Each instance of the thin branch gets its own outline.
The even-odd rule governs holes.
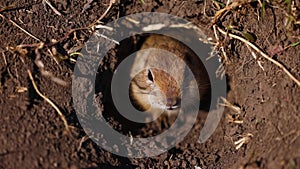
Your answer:
[[[249,3],[248,1],[241,1],[243,2],[239,1],[235,1],[237,2],[232,2],[229,6],[228,4],[223,8],[216,12],[213,20],[213,23],[216,23],[218,19],[219,18],[225,14],[223,13],[225,13],[235,8],[244,4]]]
[[[88,27],[92,28],[90,27],[92,27],[102,20],[106,15],[111,8],[112,6],[115,2],[115,0],[110,0],[110,3],[108,7],[104,13],[94,22],[90,25]]]
[[[63,114],[57,106],[48,98],[40,92],[35,82],[31,72],[27,67],[26,70],[27,68],[27,72],[34,88],[38,95],[41,97],[47,102],[55,109],[62,120],[65,126],[67,132],[69,132],[69,127],[67,121],[64,116]],[[20,57],[22,62],[26,65],[23,59],[23,58]]]
[[[243,42],[248,45],[256,51],[265,58],[273,63],[285,72],[299,87],[300,85],[300,81],[295,78],[283,65],[266,54],[260,49],[255,45],[247,40],[248,39],[245,39],[239,36],[228,32],[228,33],[220,28],[218,27],[217,27],[219,32],[220,32],[224,35],[226,36],[227,35],[231,37],[232,38],[237,39]]]
[[[0,15],[1,17],[6,19],[10,22],[15,26],[22,30],[22,31],[28,35],[36,40],[41,42],[41,40],[27,31],[20,26],[12,20],[5,17],[1,14]]]
[[[48,0],[43,0],[43,3],[47,4],[54,12],[56,14],[60,16],[63,15],[53,6],[52,5]]]
[[[93,28],[97,23],[103,19],[111,8],[112,6],[115,2],[115,0],[111,0],[110,3],[110,4],[104,13],[94,22],[88,26],[86,27],[76,28],[72,29],[68,32],[61,38],[54,42],[49,42],[51,43],[44,44],[44,47],[49,47],[59,43],[65,40],[74,32],[80,30],[87,30]],[[0,16],[8,20],[14,24],[16,26],[35,39],[41,42],[43,42],[42,41],[25,30],[19,26],[14,22],[11,20],[6,18],[2,15],[0,13]],[[40,45],[40,43],[35,43],[33,44],[22,44],[17,46],[17,47],[22,48],[27,47],[31,48],[32,47],[36,47]]]

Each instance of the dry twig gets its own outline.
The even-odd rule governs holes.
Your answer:
[[[106,15],[111,8],[112,6],[115,2],[115,0],[111,0],[110,3],[109,7],[106,10],[97,20],[88,26],[87,27],[75,28],[70,30],[61,38],[55,41],[53,41],[49,43],[44,43],[44,47],[50,47],[59,43],[60,43],[65,40],[73,33],[79,30],[90,30],[92,27],[92,31],[94,27],[97,28],[102,27],[100,26],[95,25],[102,20]],[[33,44],[25,44],[19,45],[16,47],[21,48],[27,48],[25,47],[32,48],[39,47],[40,43],[35,43]],[[28,32],[26,30],[22,29],[27,34],[39,41],[42,42],[42,41],[34,36]],[[4,16],[0,14],[1,17],[5,18]],[[8,19],[10,22],[14,23],[14,22]],[[16,25],[14,25],[20,28],[21,30],[21,27]]]
[[[229,115],[228,113],[227,118],[228,122],[231,123],[238,124],[242,124],[243,122],[243,120],[239,120],[239,116],[240,117],[238,113],[236,116],[232,115]]]
[[[15,26],[22,30],[23,32],[33,38],[38,41],[42,41],[41,40],[27,31],[20,26],[12,20],[5,17],[1,14],[0,15],[1,17],[8,20],[10,22]]]
[[[87,136],[83,136],[85,137],[82,137],[79,143],[79,145],[77,149],[79,151],[81,148],[83,143],[88,139],[90,138]]]
[[[69,127],[67,121],[64,116],[63,114],[57,106],[48,98],[40,92],[35,82],[31,72],[27,67],[26,70],[27,68],[27,72],[34,88],[38,95],[41,97],[47,102],[55,109],[62,120],[65,126],[67,132],[69,132]],[[20,58],[24,65],[26,65],[25,62],[21,56]]]
[[[253,134],[249,133],[248,134],[244,136],[240,139],[234,142],[234,143],[236,146],[236,150],[237,150],[243,146],[244,144],[248,144],[250,140],[253,136]]]
[[[222,106],[227,107],[234,111],[238,114],[242,113],[241,112],[241,108],[230,103],[226,98],[222,97],[221,98],[224,103],[218,103],[218,105]]]
[[[223,35],[227,36],[227,35],[232,38],[237,39],[243,42],[249,46],[265,58],[273,63],[285,72],[299,87],[300,85],[300,81],[295,78],[283,65],[266,54],[260,49],[257,46],[250,42],[246,39],[237,35],[227,32],[218,27],[217,26],[219,33],[220,31]]]
[[[222,9],[216,12],[215,17],[214,15],[213,23],[216,23],[218,19],[219,18],[225,14],[227,12],[231,10],[244,4],[250,3],[246,0],[244,1],[238,1],[232,2],[229,6],[228,4]]]
[[[108,7],[104,13],[94,22],[90,25],[87,27],[92,28],[93,27],[103,19],[106,15],[112,6],[115,2],[115,0],[110,0],[110,3]]]
[[[51,3],[47,0],[46,0],[41,1],[45,4],[47,4],[54,12],[56,14],[60,16],[63,15],[54,7],[53,7]]]

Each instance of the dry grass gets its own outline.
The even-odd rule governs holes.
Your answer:
[[[259,47],[252,42],[250,34],[246,34],[243,32],[244,37],[238,35],[230,32],[230,31],[235,30],[230,28],[230,26],[225,30],[221,28],[222,26],[217,24],[217,21],[221,20],[224,15],[230,11],[234,10],[234,9],[250,3],[251,1],[236,1],[229,4],[228,4],[223,8],[216,12],[216,13],[213,20],[213,27],[215,32],[216,40],[217,38],[217,43],[223,54],[223,57],[225,61],[225,65],[227,63],[229,59],[224,49],[227,47],[221,44],[216,32],[216,27],[219,32],[225,36],[225,40],[228,37],[242,41],[245,45],[250,51],[252,56],[256,59],[258,59],[256,55],[252,50],[256,51],[258,53],[263,57],[269,61],[274,64],[279,68],[293,81],[300,87],[300,82],[284,65],[277,61],[267,54]],[[262,10],[262,12],[265,7],[265,0],[264,2],[258,1],[260,3]],[[264,69],[260,61],[257,60],[258,65],[264,70]],[[298,42],[297,42],[293,44],[293,46],[298,45]],[[290,7],[292,12],[293,7]],[[292,13],[291,15],[288,16],[292,16]],[[290,3],[293,4],[293,2]],[[297,22],[294,23],[297,24]]]

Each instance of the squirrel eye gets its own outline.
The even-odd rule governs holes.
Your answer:
[[[148,69],[148,74],[147,75],[149,80],[153,82],[154,82],[153,76],[151,71],[152,70]]]

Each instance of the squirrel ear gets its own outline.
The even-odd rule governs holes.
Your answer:
[[[154,77],[152,72],[151,69],[148,69],[147,72],[147,76],[150,81],[154,82]]]

